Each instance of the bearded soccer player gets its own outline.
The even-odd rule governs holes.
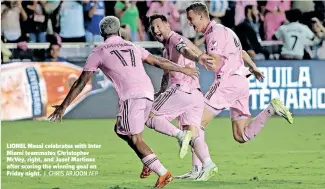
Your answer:
[[[208,148],[202,136],[201,121],[202,115],[204,108],[204,97],[201,91],[198,78],[193,78],[181,73],[165,70],[162,80],[161,87],[154,102],[151,115],[146,124],[150,128],[154,129],[158,132],[177,138],[181,146],[180,154],[180,158],[183,158],[187,152],[189,142],[194,152],[203,164],[203,171],[195,180],[207,180],[217,172],[217,167],[211,160]],[[173,31],[171,31],[167,18],[163,15],[156,14],[149,17],[151,31],[156,40],[162,43],[165,46],[164,57],[174,62],[183,67],[187,65],[195,68],[196,66],[194,61],[198,61],[199,57],[203,59],[198,55],[210,57],[206,55],[187,39]],[[149,176],[150,170],[145,166],[141,174],[141,178],[145,178]],[[179,129],[170,122],[175,119],[178,120]],[[170,83],[169,89],[167,90],[168,83]]]
[[[198,76],[198,72],[196,68],[182,67],[169,61],[169,60],[155,57],[143,48],[139,47],[128,41],[123,40],[119,35],[120,23],[117,17],[111,16],[106,16],[100,23],[100,31],[105,40],[104,44],[97,46],[89,56],[80,77],[76,81],[71,88],[67,96],[64,100],[61,105],[57,106],[55,111],[49,116],[50,121],[61,120],[66,109],[73,100],[80,93],[95,71],[99,68],[112,82],[116,90],[119,97],[119,112],[117,116],[117,121],[115,127],[115,131],[119,137],[127,142],[129,146],[133,149],[144,165],[148,167],[159,176],[155,186],[157,188],[162,188],[171,182],[173,177],[169,171],[163,166],[150,148],[145,143],[142,139],[142,133],[152,107],[152,103],[154,96],[154,89],[150,79],[146,73],[143,65],[143,61],[147,63],[161,68],[165,70],[180,72],[194,78]]]
[[[270,103],[263,111],[250,121],[249,100],[249,83],[245,71],[243,58],[248,65],[250,70],[258,80],[265,78],[245,51],[242,51],[241,43],[235,33],[230,29],[209,19],[209,14],[206,5],[202,3],[193,3],[186,9],[188,21],[193,27],[195,31],[204,33],[206,45],[207,54],[214,58],[212,63],[208,64],[208,68],[215,71],[215,80],[208,91],[205,95],[205,107],[202,118],[201,126],[205,128],[214,117],[227,108],[230,108],[230,116],[232,123],[232,127],[234,139],[240,143],[244,143],[253,139],[262,129],[269,118],[276,114],[283,117],[291,124],[293,123],[293,118],[288,110],[279,99],[273,99]],[[200,172],[193,170],[177,178],[191,179],[195,178]],[[202,167],[202,163],[194,154],[193,167]]]

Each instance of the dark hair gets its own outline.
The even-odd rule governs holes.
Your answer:
[[[293,9],[285,12],[286,18],[289,22],[294,22],[299,21],[302,15],[302,12],[300,10],[296,9]]]
[[[247,18],[248,11],[253,9],[253,5],[247,5],[245,8],[245,15]]]
[[[52,48],[52,46],[57,45],[61,48],[61,44],[57,43],[50,43],[49,50],[53,49]]]
[[[192,10],[197,13],[206,13],[204,14],[208,15],[208,10],[207,6],[203,3],[199,2],[195,2],[191,4],[186,8],[187,13],[188,12],[191,10]]]
[[[160,19],[164,22],[167,22],[167,17],[161,14],[154,14],[150,16],[149,19],[149,24],[151,25],[154,20],[156,19]]]

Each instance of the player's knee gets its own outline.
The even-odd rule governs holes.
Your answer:
[[[152,113],[151,113],[148,119],[145,124],[148,128],[154,129],[155,122],[161,118],[158,116],[156,116]]]
[[[130,143],[135,146],[136,145],[141,142],[142,142],[142,136],[139,134],[134,135],[130,136],[130,138],[129,143]]]
[[[157,116],[152,112],[150,112],[148,119],[145,124],[148,128],[154,129],[154,122],[156,118],[157,120]]]

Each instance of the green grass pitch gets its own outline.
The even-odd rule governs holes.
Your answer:
[[[142,168],[141,163],[125,143],[116,136],[113,130],[114,120],[106,120],[66,120],[62,123],[53,123],[33,121],[2,122],[2,189],[114,189],[145,189],[152,188],[157,178],[155,174],[143,180],[138,177]],[[281,189],[325,189],[325,117],[296,117],[294,125],[289,125],[284,119],[272,118],[260,134],[251,142],[244,144],[238,144],[233,140],[229,118],[219,118],[214,120],[206,130],[207,140],[212,157],[219,167],[219,173],[208,182],[200,182],[176,180],[165,188],[174,189]],[[93,177],[10,177],[6,176],[6,160],[5,156],[7,143],[55,143],[64,144],[93,143],[101,144],[103,148],[90,150],[90,157],[96,157],[96,162],[98,166],[99,176]],[[152,130],[145,128],[144,138],[166,167],[175,175],[182,174],[191,169],[191,157],[190,153],[182,160],[178,158],[178,147],[175,139],[156,133]]]

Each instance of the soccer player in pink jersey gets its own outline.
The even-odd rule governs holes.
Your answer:
[[[286,119],[289,123],[293,123],[293,118],[288,110],[279,99],[273,99],[267,107],[263,111],[250,121],[249,101],[249,84],[244,67],[244,59],[251,71],[259,81],[264,77],[253,61],[249,57],[245,51],[242,51],[241,43],[235,33],[230,29],[209,19],[209,14],[205,4],[197,2],[192,4],[186,9],[188,21],[193,27],[195,31],[204,33],[206,45],[207,54],[213,58],[213,61],[208,61],[208,69],[215,71],[215,80],[208,91],[205,96],[205,107],[202,118],[201,126],[205,128],[212,119],[226,108],[230,108],[230,117],[232,121],[232,126],[234,139],[240,143],[244,143],[254,138],[262,129],[267,121],[272,115],[276,114]],[[194,161],[199,168],[201,164],[198,158],[194,156]],[[187,177],[193,174],[192,171],[181,176]],[[201,58],[205,58],[203,55]]]
[[[209,178],[217,172],[217,166],[212,162],[207,145],[202,136],[201,120],[204,107],[204,97],[200,89],[199,78],[192,78],[184,74],[172,71],[166,71],[162,79],[161,88],[153,104],[152,112],[146,124],[150,128],[154,129],[158,132],[177,138],[181,146],[180,153],[180,158],[183,158],[187,152],[189,143],[194,152],[203,164],[203,167],[214,167],[214,169],[210,169],[197,176],[196,180],[201,180],[201,178]],[[165,15],[155,14],[149,17],[151,31],[156,40],[162,43],[165,46],[164,57],[174,62],[183,67],[188,65],[194,68],[196,67],[195,62],[199,59],[199,55],[204,54],[187,39],[173,31],[172,31]],[[140,178],[145,178],[150,175],[150,171],[148,168],[144,167]],[[170,121],[177,119],[179,128],[175,127]],[[170,83],[169,89],[167,89],[168,83]]]
[[[173,177],[169,171],[163,166],[150,148],[145,143],[142,139],[142,133],[152,107],[152,103],[154,96],[154,89],[150,79],[146,73],[143,65],[143,61],[147,63],[161,68],[167,70],[179,72],[193,77],[194,78],[198,76],[198,72],[196,68],[192,68],[188,66],[184,67],[177,65],[166,59],[155,57],[143,48],[139,47],[128,41],[123,40],[119,35],[120,23],[117,17],[111,16],[106,16],[100,23],[100,31],[105,40],[103,44],[94,49],[88,58],[84,67],[83,71],[71,88],[68,94],[61,105],[55,106],[55,110],[49,117],[50,121],[61,120],[66,109],[73,100],[80,93],[95,71],[99,68],[112,82],[119,97],[119,112],[117,116],[117,121],[115,127],[115,131],[119,137],[126,141],[131,148],[133,149],[144,165],[148,167],[159,176],[155,186],[157,188],[162,188],[171,182]]]

